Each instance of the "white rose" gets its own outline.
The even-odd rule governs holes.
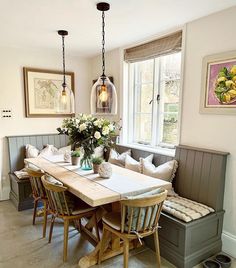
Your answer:
[[[106,127],[103,127],[102,132],[103,135],[108,135],[110,131],[110,130],[108,126],[104,126]]]
[[[110,131],[113,131],[114,130],[114,126],[115,125],[111,124],[109,126]]]
[[[79,130],[81,131],[85,130],[87,126],[85,125],[87,124],[83,123],[79,126]]]
[[[94,120],[94,125],[97,126],[98,126],[99,122],[97,119],[95,122]]]
[[[94,136],[96,139],[100,139],[101,137],[101,136],[100,132],[96,131],[94,135]]]

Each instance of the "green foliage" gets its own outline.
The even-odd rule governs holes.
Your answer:
[[[72,151],[71,153],[71,157],[80,157],[80,152],[78,151]]]
[[[81,114],[74,118],[67,118],[63,120],[62,127],[57,129],[60,134],[64,134],[69,136],[69,141],[73,148],[78,148],[82,147],[84,150],[84,155],[87,156],[92,155],[96,147],[102,146],[106,148],[112,147],[114,142],[113,143],[114,138],[117,134],[118,130],[120,130],[120,126],[116,122],[112,122],[108,119],[100,118],[93,117],[92,115]]]
[[[100,165],[103,161],[104,160],[100,157],[96,157],[92,158],[92,163],[95,164]]]

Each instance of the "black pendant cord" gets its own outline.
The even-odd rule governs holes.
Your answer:
[[[105,73],[105,13],[106,12],[102,11],[102,68],[103,74],[102,72],[103,83],[104,85],[105,76],[106,78]]]
[[[62,46],[63,60],[63,84],[62,85],[64,91],[66,87],[65,70],[65,45],[64,38],[66,37],[62,36]]]

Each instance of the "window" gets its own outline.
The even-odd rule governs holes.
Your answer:
[[[179,50],[178,52],[166,55],[162,55],[151,59],[146,59],[142,61],[133,62],[129,62],[128,68],[129,70],[129,95],[128,106],[129,118],[128,123],[129,143],[133,143],[146,145],[154,147],[173,147],[173,145],[177,144],[178,124],[179,100],[181,69],[181,53]]]

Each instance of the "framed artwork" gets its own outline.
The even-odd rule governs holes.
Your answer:
[[[71,116],[70,109],[70,103],[66,102],[62,103],[62,94],[61,96],[63,77],[63,73],[59,71],[48,70],[29,68],[23,67],[24,81],[25,103],[26,117],[60,117]],[[69,88],[74,92],[74,72],[66,72],[66,82]]]
[[[236,51],[229,52],[207,56],[203,59],[202,74],[202,87],[200,109],[200,113],[225,114],[236,114]]]
[[[112,113],[113,95],[113,91],[111,86],[108,86],[107,89],[107,99],[106,101],[102,101],[100,95],[102,92],[101,93],[101,88],[99,85],[96,89],[95,98],[95,114],[110,114]],[[111,83],[113,83],[113,77],[111,76],[109,77],[108,77]],[[93,81],[93,85],[94,84],[98,81],[94,79]]]

